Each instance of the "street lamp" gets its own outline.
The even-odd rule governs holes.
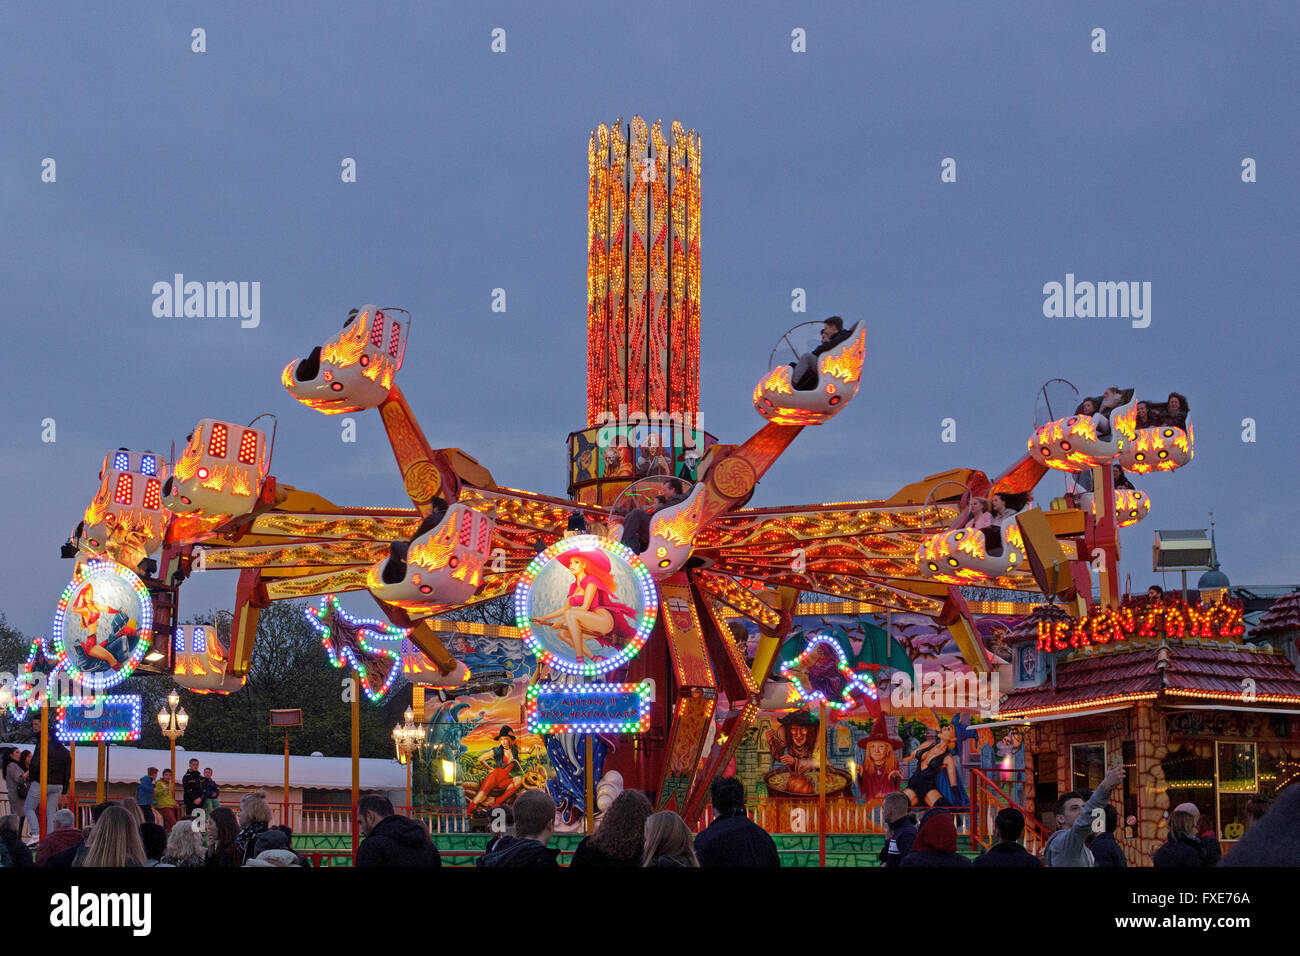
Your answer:
[[[184,734],[189,718],[183,707],[179,707],[180,698],[178,693],[173,689],[167,698],[167,707],[159,710],[157,717],[161,731],[170,743],[171,788],[173,800],[176,780],[175,766],[176,741]]]
[[[414,723],[414,711],[409,706],[404,713],[405,723],[397,725],[392,732],[399,759],[406,767],[406,797],[408,813],[412,811],[411,784],[411,756],[424,743],[425,733],[423,729]]]

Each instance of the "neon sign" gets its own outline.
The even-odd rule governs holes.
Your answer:
[[[807,704],[824,704],[837,711],[844,711],[856,706],[855,693],[868,698],[874,706],[878,703],[878,694],[874,682],[869,675],[852,670],[843,649],[836,640],[826,635],[813,635],[797,658],[781,663],[780,673],[791,681],[793,694],[797,701]]]
[[[1132,604],[1116,609],[1103,609],[1076,621],[1039,622],[1037,649],[1045,651],[1061,651],[1098,644],[1103,645],[1133,637],[1182,639],[1193,638],[1216,639],[1238,637],[1244,633],[1243,605],[1235,600],[1208,605],[1201,604],[1189,605],[1176,599],[1158,603]]]
[[[564,685],[530,685],[526,691],[525,710],[526,727],[529,732],[542,734],[585,733],[643,733],[649,728],[651,699],[648,681],[639,683]]]
[[[61,742],[125,742],[139,739],[141,732],[141,697],[137,695],[105,695],[107,696],[67,697],[58,699],[55,734]]]

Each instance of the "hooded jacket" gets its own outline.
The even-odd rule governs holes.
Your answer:
[[[355,863],[356,867],[441,867],[440,855],[427,833],[419,824],[401,815],[393,814],[377,823],[359,847]]]
[[[478,865],[486,867],[527,867],[558,868],[555,854],[540,842],[532,839],[504,836],[495,842],[490,850],[481,857]]]
[[[910,852],[901,862],[901,867],[970,867],[973,863],[967,858],[957,853],[957,834],[954,820],[950,812],[940,811],[931,813],[924,818],[918,830]]]
[[[301,858],[289,850],[281,849],[274,849],[264,851],[246,863],[245,867],[293,867],[302,865]]]

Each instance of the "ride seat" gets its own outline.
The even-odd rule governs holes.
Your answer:
[[[319,375],[322,346],[317,345],[308,356],[298,363],[294,373],[296,380],[306,382],[314,380]]]
[[[398,584],[403,582],[406,576],[407,566],[407,556],[411,542],[399,541],[390,543],[389,558],[381,572],[381,580],[386,584]]]

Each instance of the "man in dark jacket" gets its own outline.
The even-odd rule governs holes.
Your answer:
[[[1008,807],[1000,810],[995,819],[995,829],[1000,840],[973,862],[975,867],[1042,867],[1041,861],[1026,850],[1019,842],[1024,830],[1025,820],[1024,815],[1016,808]]]
[[[189,768],[182,777],[183,801],[186,816],[192,816],[194,810],[199,809],[202,803],[204,786],[203,777],[200,772],[198,759],[192,758],[189,762]]]
[[[486,867],[525,867],[558,868],[554,851],[547,847],[553,834],[555,803],[546,791],[534,790],[523,793],[514,801],[513,814],[517,836],[501,836],[479,860],[478,865]]]
[[[902,792],[886,794],[882,801],[882,817],[886,825],[886,839],[879,854],[880,864],[885,867],[899,867],[903,858],[911,849],[917,833],[917,825],[915,819],[909,812],[909,803],[907,797]]]
[[[1087,844],[1093,856],[1095,867],[1123,868],[1128,865],[1122,849],[1114,837],[1118,824],[1118,812],[1112,804],[1108,803],[1103,807],[1104,815],[1104,830],[1095,834]]]
[[[694,848],[701,867],[779,867],[781,863],[775,842],[768,833],[746,816],[744,785],[740,781],[732,777],[714,779],[711,786],[711,799],[717,818],[695,838]]]
[[[931,809],[923,818],[910,852],[903,859],[901,867],[969,867],[973,864],[968,858],[957,852],[957,833],[953,816],[945,809]]]
[[[365,837],[358,851],[355,863],[356,867],[441,867],[440,855],[426,830],[418,823],[395,813],[391,802],[384,796],[368,795],[360,799],[357,808],[361,830]]]

